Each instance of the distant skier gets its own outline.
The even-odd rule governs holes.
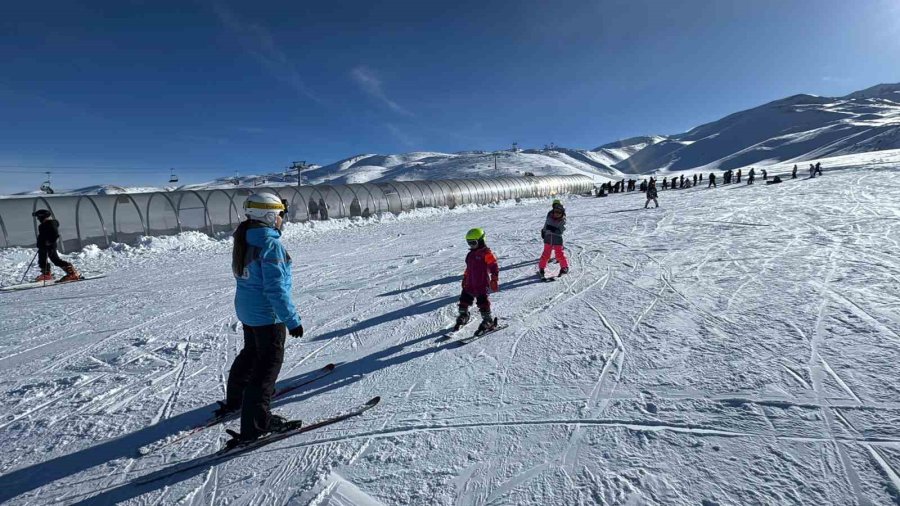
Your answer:
[[[320,197],[318,204],[319,209],[320,219],[324,221],[329,219],[328,213],[329,213],[327,205],[323,198]]]
[[[797,175],[798,166],[796,164],[793,166],[792,175],[792,179],[796,179]]]
[[[736,175],[736,183],[741,183],[742,171],[741,169],[738,169]]]
[[[668,184],[667,177],[664,177],[664,179],[662,183],[662,189],[664,190],[668,189]]]
[[[651,201],[653,201],[655,205],[655,209],[659,207],[657,197],[658,196],[657,191],[655,184],[651,184],[647,190],[646,196],[647,198],[645,204],[645,209],[647,209]]]
[[[821,162],[817,162],[815,166],[816,172],[817,174],[821,176],[822,174],[821,166]]]
[[[39,223],[36,244],[38,252],[38,260],[41,273],[34,281],[41,282],[53,280],[52,270],[50,262],[64,270],[66,274],[59,281],[66,282],[81,279],[81,275],[71,263],[64,261],[58,256],[57,245],[60,235],[58,230],[59,222],[53,218],[50,210],[40,209],[32,213]]]
[[[751,168],[749,172],[747,183],[748,185],[752,185],[754,183],[755,175],[755,168]]]
[[[693,176],[693,186],[696,186],[698,182],[698,175],[695,173]]]
[[[762,169],[763,180],[766,181],[768,180],[767,174],[767,170],[766,169]]]
[[[810,164],[809,170],[810,178],[814,178],[816,174],[814,164]]]
[[[286,429],[290,422],[270,412],[270,404],[275,384],[283,362],[286,332],[295,337],[302,337],[304,331],[300,317],[291,298],[292,284],[291,258],[280,242],[281,228],[287,209],[286,202],[270,192],[249,195],[243,205],[246,220],[241,222],[234,233],[232,268],[236,280],[235,309],[243,327],[244,347],[234,360],[229,373],[225,400],[216,411],[216,415],[224,415],[241,409],[241,431],[226,443],[226,447],[234,447],[256,439],[266,433]]]
[[[702,183],[703,181],[703,177],[704,177],[702,173],[700,174],[699,175],[699,182]]]
[[[543,228],[541,230],[541,234],[544,244],[543,252],[539,260],[539,276],[543,279],[545,276],[545,268],[550,259],[551,253],[555,256],[560,265],[560,270],[559,275],[566,275],[569,271],[567,259],[564,252],[563,235],[566,225],[566,218],[565,209],[559,201],[554,201],[552,210],[547,214]]]
[[[731,183],[733,171],[730,169],[723,174],[723,183],[727,185]]]
[[[495,292],[499,291],[499,268],[495,256],[485,243],[485,231],[479,227],[467,231],[466,240],[470,250],[465,258],[466,266],[462,282],[462,291],[459,299],[458,308],[459,312],[456,323],[457,329],[470,322],[469,307],[475,302],[483,319],[477,332],[481,333],[494,329],[497,325],[497,319],[492,315],[490,302],[488,296],[489,291]]]
[[[648,184],[646,180],[642,180],[640,186],[640,191],[642,192],[646,192],[648,188]]]
[[[708,188],[715,187],[717,187],[716,180],[716,174],[711,172],[709,175],[709,179]]]
[[[779,177],[781,176],[775,175],[772,180],[766,182],[767,185],[776,184],[778,184],[782,182],[782,179]]]
[[[309,220],[319,220],[319,206],[315,200],[310,199],[308,204]]]

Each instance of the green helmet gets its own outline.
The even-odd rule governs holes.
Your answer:
[[[480,228],[473,228],[467,232],[466,237],[466,241],[472,241],[483,240],[485,236],[484,230]]]

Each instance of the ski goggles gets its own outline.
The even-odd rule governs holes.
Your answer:
[[[479,244],[479,240],[466,240],[467,244],[471,247],[472,246],[476,246]]]

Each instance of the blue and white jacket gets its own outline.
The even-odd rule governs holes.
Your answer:
[[[262,326],[277,323],[284,323],[288,329],[293,329],[301,325],[301,319],[292,301],[291,293],[292,287],[291,259],[280,241],[281,232],[271,227],[249,228],[246,233],[248,248],[244,262],[244,268],[241,276],[236,276],[235,308],[239,320],[244,324],[251,326]]]

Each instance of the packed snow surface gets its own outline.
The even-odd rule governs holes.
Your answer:
[[[274,444],[246,455],[141,486],[133,480],[221,448],[229,423],[142,457],[137,452],[206,419],[223,390],[227,369],[243,341],[234,314],[229,242],[193,233],[100,251],[93,247],[70,257],[86,272],[107,272],[108,278],[0,295],[0,502],[11,504],[465,504],[704,504],[891,504],[900,499],[900,201],[898,164],[827,169],[823,177],[762,184],[660,191],[661,208],[645,210],[642,193],[566,200],[569,223],[565,244],[573,270],[554,283],[541,283],[534,277],[547,201],[419,212],[365,221],[340,220],[289,226],[283,239],[294,259],[295,293],[306,329],[303,339],[289,338],[280,385],[302,381],[331,361],[338,365],[333,374],[274,404],[277,413],[313,422],[380,394],[381,404],[363,416]],[[466,250],[464,233],[481,226],[501,263],[501,291],[491,296],[495,312],[510,327],[460,348],[440,339],[454,320]],[[0,251],[0,282],[7,285],[21,275],[34,250]]]

